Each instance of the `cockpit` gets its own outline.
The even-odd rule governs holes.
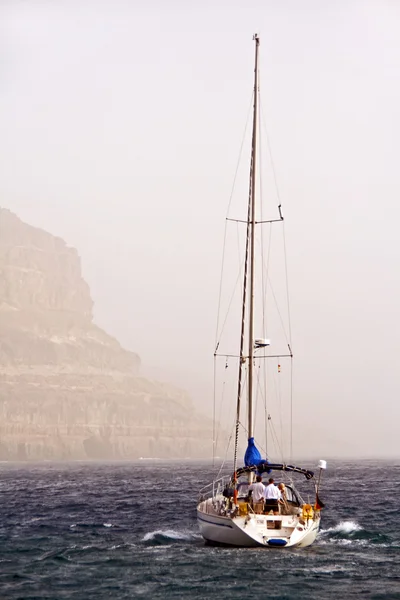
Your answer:
[[[302,504],[301,503],[295,490],[289,485],[285,484],[286,498],[287,502],[292,505],[298,507]],[[238,500],[247,500],[249,496],[249,485],[248,481],[239,481],[237,485],[238,496]]]

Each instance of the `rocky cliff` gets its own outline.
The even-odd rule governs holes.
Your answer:
[[[93,323],[93,303],[88,285],[82,277],[78,253],[61,239],[24,223],[14,214],[0,207],[0,460],[83,459],[134,459],[140,457],[202,457],[211,455],[211,425],[208,420],[196,414],[187,393],[173,386],[140,377],[140,361],[137,355],[122,348],[118,342]]]

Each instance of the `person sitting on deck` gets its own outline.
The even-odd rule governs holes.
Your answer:
[[[279,501],[281,497],[281,493],[277,486],[274,483],[274,479],[270,477],[269,481],[269,485],[265,489],[265,512],[269,512],[272,510],[275,515],[279,513],[279,505],[278,501]]]
[[[252,491],[253,507],[255,513],[260,514],[263,512],[265,491],[266,489],[262,481],[262,476],[258,475],[256,478],[256,483],[252,483],[249,487],[249,492]]]

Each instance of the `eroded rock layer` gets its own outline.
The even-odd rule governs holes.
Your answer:
[[[93,303],[88,285],[82,277],[79,257],[75,249],[68,247],[63,240],[24,223],[14,214],[0,207],[0,460],[34,460],[113,459],[203,457],[209,456],[211,445],[211,426],[208,420],[196,414],[190,400],[185,392],[171,385],[140,378],[140,359],[136,354],[123,349],[117,341],[93,323]]]

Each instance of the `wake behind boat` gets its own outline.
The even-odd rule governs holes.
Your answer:
[[[326,467],[326,461],[319,461],[319,477],[312,490],[312,501],[305,501],[291,478],[296,474],[310,481],[314,478],[314,471],[282,462],[273,464],[267,459],[263,460],[255,444],[254,435],[253,385],[256,359],[292,357],[291,347],[288,343],[288,354],[268,355],[269,340],[265,337],[256,339],[254,335],[256,270],[255,265],[255,238],[256,224],[283,222],[280,204],[279,218],[268,221],[256,219],[256,181],[258,114],[258,63],[259,37],[255,34],[255,62],[253,116],[249,195],[246,220],[232,219],[246,224],[246,233],[241,321],[239,364],[237,383],[237,395],[235,429],[235,445],[233,455],[233,471],[230,475],[218,478],[201,490],[197,511],[197,518],[201,534],[207,542],[237,546],[292,547],[306,547],[313,543],[318,533],[323,505],[318,495],[322,472]],[[241,401],[245,389],[247,393],[247,433],[248,444],[244,459],[244,467],[238,468],[237,461],[239,432],[241,424]],[[279,477],[279,487],[273,479],[272,475]],[[248,339],[245,345],[246,332]]]

